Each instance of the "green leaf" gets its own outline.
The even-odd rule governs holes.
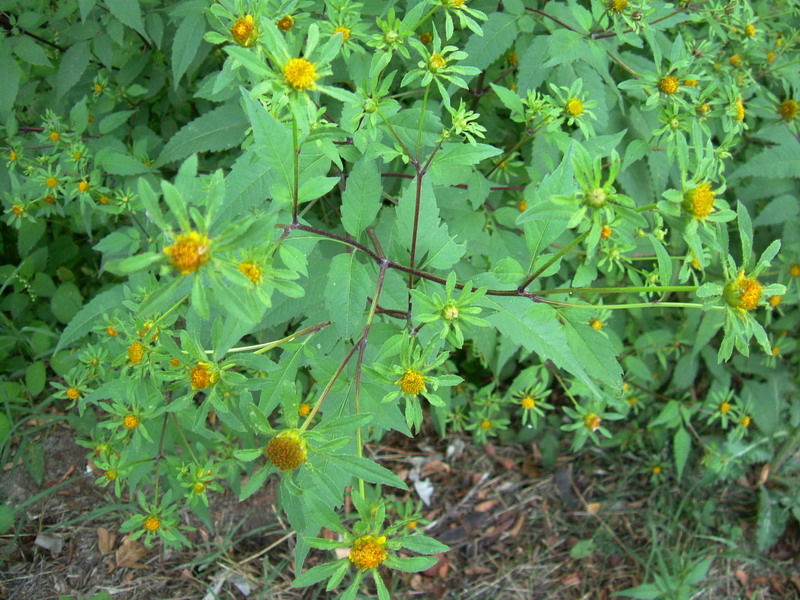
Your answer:
[[[662,285],[669,285],[672,279],[673,271],[672,261],[667,251],[659,240],[654,236],[650,234],[649,239],[656,253],[659,270],[659,275]]]
[[[749,159],[731,175],[730,180],[751,176],[761,177],[765,179],[794,178],[800,170],[800,144],[790,143],[767,148]]]
[[[341,220],[345,230],[357,239],[365,229],[373,223],[381,205],[381,182],[380,171],[375,161],[371,160],[361,159],[354,166],[348,177],[345,190],[342,195]]]
[[[483,36],[471,35],[463,49],[469,55],[460,65],[473,67],[483,70],[496,60],[511,47],[517,36],[516,17],[504,12],[495,12],[488,15],[488,20],[482,24]]]
[[[15,509],[9,505],[0,505],[0,534],[5,534],[13,527],[16,515]],[[0,440],[2,440],[2,432],[0,429]]]
[[[287,189],[292,189],[294,182],[293,157],[294,152],[291,130],[278,122],[264,107],[261,103],[250,97],[249,93],[242,89],[245,107],[251,123],[259,157],[271,165],[274,170],[277,181],[286,185]]]
[[[292,584],[293,587],[306,587],[327,579],[334,575],[339,568],[342,562],[348,560],[344,558],[338,561],[321,564],[314,567],[296,577]]]
[[[199,10],[188,14],[177,28],[172,47],[172,61],[173,85],[177,89],[179,81],[195,57],[202,41],[205,28],[205,18],[203,12]]]
[[[104,135],[110,133],[123,124],[128,122],[130,118],[136,111],[130,110],[125,111],[118,111],[105,116],[100,122],[98,128],[100,133]]]
[[[44,388],[46,380],[46,368],[44,362],[40,361],[35,361],[26,367],[25,375],[26,389],[31,396],[38,396],[39,394]]]
[[[99,293],[77,312],[61,334],[53,354],[68,346],[91,331],[92,327],[102,322],[100,318],[104,312],[109,312],[120,305],[124,296],[121,284],[109,290]]]
[[[753,228],[749,213],[742,202],[737,202],[737,220],[742,250],[742,266],[748,266],[752,255],[753,237]]]
[[[106,270],[117,275],[122,275],[136,272],[145,269],[151,265],[163,259],[164,255],[161,253],[151,252],[147,252],[120,260],[110,262],[105,265]]]
[[[691,437],[684,427],[681,427],[676,430],[673,441],[673,449],[677,476],[680,481],[691,449]]]
[[[235,450],[234,453],[235,458],[244,462],[251,462],[264,454],[264,449],[242,449],[240,450]]]
[[[248,480],[240,492],[240,501],[249,497],[261,488],[272,469],[272,465],[264,465],[257,470]]]
[[[62,323],[69,323],[82,306],[82,300],[80,292],[77,286],[72,281],[67,281],[60,285],[51,299],[50,306],[54,316]]]
[[[422,572],[438,564],[439,558],[434,556],[423,556],[404,558],[390,555],[384,563],[389,568],[411,573]]]
[[[357,328],[365,319],[365,314],[368,296],[374,292],[366,268],[359,260],[359,254],[353,252],[336,255],[330,262],[328,279],[325,289],[325,305],[329,312],[330,317],[341,337],[348,339],[353,336]]]
[[[481,143],[471,144],[453,144],[444,144],[441,150],[437,153],[431,167],[432,173],[435,177],[439,170],[452,168],[453,165],[468,166],[478,165],[482,161],[493,156],[501,154],[502,150],[493,146]]]
[[[19,87],[20,75],[20,69],[10,50],[11,46],[10,40],[5,40],[4,43],[0,43],[0,73],[3,73],[3,84],[0,88],[0,115],[10,115],[13,111]]]
[[[60,99],[78,82],[89,64],[90,56],[90,45],[88,41],[76,43],[69,47],[64,54],[61,59],[55,82],[56,98]]]
[[[147,166],[141,161],[129,155],[107,150],[102,150],[96,156],[96,164],[108,174],[129,176],[134,175],[140,175],[151,172],[152,168]]]
[[[567,309],[560,312],[564,322],[564,328],[569,346],[572,350],[576,359],[589,375],[594,377],[619,390],[622,385],[622,369],[617,359],[616,350],[607,336],[589,326],[586,320],[579,320],[578,313]]]
[[[408,488],[402,479],[387,469],[368,459],[362,457],[346,455],[331,455],[330,458],[351,475],[371,483],[393,486],[403,490],[408,490]]]
[[[403,548],[422,554],[426,554],[430,555],[449,551],[450,547],[430,537],[421,535],[414,535],[412,536],[404,536],[392,539],[392,542],[398,544]]]
[[[756,538],[759,552],[765,552],[776,543],[785,530],[788,517],[788,511],[779,506],[777,499],[772,498],[770,493],[765,486],[761,485],[759,489],[758,508]]]
[[[265,415],[270,415],[282,399],[287,396],[293,397],[295,392],[295,377],[304,345],[302,343],[290,348],[286,347],[278,362],[278,368],[271,375],[272,385],[265,388],[261,391],[258,407]]]
[[[654,600],[662,598],[661,590],[654,584],[645,584],[643,585],[612,593],[612,597],[623,597],[632,598],[640,600]]]
[[[159,167],[170,162],[181,160],[196,152],[217,152],[238,146],[243,141],[248,122],[238,103],[229,103],[205,113],[184,126],[175,134],[171,138],[162,151],[154,166]]]
[[[142,16],[139,0],[104,0],[112,15],[125,25],[133,29],[147,40],[149,39],[146,32]]]

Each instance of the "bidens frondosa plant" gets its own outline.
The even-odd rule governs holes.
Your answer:
[[[447,547],[419,533],[397,506],[416,501],[415,492],[373,452],[386,433],[470,436],[473,444],[533,443],[548,469],[564,454],[597,445],[649,485],[679,485],[689,471],[708,484],[745,475],[743,466],[796,452],[799,408],[787,374],[798,366],[793,333],[800,291],[797,161],[796,17],[771,4],[633,3],[622,0],[541,4],[463,0],[256,2],[245,0],[104,3],[67,2],[45,20],[31,18],[41,8],[24,0],[0,54],[6,84],[0,90],[5,173],[0,178],[4,226],[3,305],[3,398],[26,399],[0,407],[29,423],[28,402],[56,403],[86,446],[94,481],[127,510],[122,529],[150,544],[185,545],[198,542],[191,529],[208,523],[220,493],[249,498],[274,482],[278,507],[292,529],[295,585],[324,584],[344,599],[375,593],[386,599],[399,571],[425,571]],[[761,521],[799,509],[784,476],[762,489]]]

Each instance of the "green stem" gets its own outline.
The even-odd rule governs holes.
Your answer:
[[[438,10],[439,6],[437,6],[439,5],[435,6],[419,21],[414,28],[415,31],[419,29],[419,27],[432,17],[434,13]]]
[[[322,403],[330,391],[332,387],[354,354],[357,347],[359,347],[360,339],[351,349],[332,377],[331,378],[317,401],[311,411],[306,418],[299,430],[301,434],[308,428],[320,408]]]
[[[653,209],[658,207],[657,203],[654,203],[643,206],[635,208],[635,212],[641,212]]]
[[[407,147],[394,128],[391,124],[383,115],[379,110],[377,113],[392,134],[400,145],[405,153],[408,157],[412,164],[416,164],[416,158],[412,155]]]
[[[297,222],[299,198],[299,157],[297,120],[293,111],[292,118],[293,146],[294,190],[293,193],[293,213],[292,211],[293,222]]]
[[[430,83],[425,87],[425,92],[423,98],[423,103],[419,121],[416,154],[417,161],[419,161],[419,156],[421,148],[421,140],[425,114],[426,110],[430,87]]]
[[[790,436],[783,444],[775,456],[769,464],[770,474],[776,473],[781,467],[790,453],[800,444],[800,427],[796,427]]]
[[[226,354],[233,353],[254,351],[255,354],[263,353],[271,349],[279,346],[285,343],[292,341],[298,337],[314,332],[328,326],[331,322],[327,321],[299,331],[280,339],[264,343],[247,346],[232,348],[228,350]],[[213,354],[215,350],[205,350],[206,354]]]
[[[525,280],[518,288],[520,291],[524,290],[527,286],[542,274],[548,268],[557,261],[574,247],[583,241],[589,234],[591,230],[587,230],[587,231],[575,238]]]
[[[195,464],[199,466],[201,465],[193,451],[190,444],[180,423],[175,413],[173,411],[172,415],[181,437],[183,441],[185,446],[190,454]]]
[[[532,137],[534,132],[529,132],[523,137],[509,150],[506,153],[486,174],[485,177],[489,177],[494,171],[498,169],[501,164],[505,161],[517,150]]]
[[[672,302],[660,302],[656,301],[652,302],[602,305],[586,305],[547,300],[545,302],[554,306],[569,308],[578,308],[585,309],[594,308],[604,310],[630,309],[635,308],[695,308],[717,310],[725,310],[724,307],[718,306],[706,307],[702,304],[696,303]]]
[[[641,286],[584,288],[560,288],[537,291],[537,295],[544,295],[560,293],[598,293],[602,294],[625,293],[664,292],[693,292],[697,290],[699,286],[689,285],[677,285],[673,286]]]
[[[190,295],[185,295],[177,302],[157,319],[156,323],[161,321],[172,312],[178,308]]]

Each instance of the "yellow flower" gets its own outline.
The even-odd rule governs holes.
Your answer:
[[[517,206],[519,212],[524,212],[527,208],[527,201],[523,200],[519,202],[518,201]]]
[[[176,367],[180,366],[180,360],[176,357],[174,357],[170,359],[170,366],[172,367]]]
[[[594,413],[590,413],[584,416],[584,423],[585,427],[591,431],[596,431],[600,426],[602,420],[599,416]]]
[[[773,346],[771,349],[771,353],[773,357],[778,357],[780,354],[780,348],[777,346]]]
[[[123,420],[123,423],[126,428],[130,430],[136,428],[139,424],[139,420],[137,416],[132,414],[126,415]]]
[[[458,8],[462,8],[463,4],[464,4],[465,0],[448,0],[451,7]]]
[[[218,376],[213,371],[209,371],[209,363],[201,362],[191,369],[189,376],[193,390],[204,389],[216,382]]]
[[[316,86],[315,81],[317,77],[315,67],[311,62],[304,58],[291,58],[283,68],[283,72],[286,83],[294,89],[297,90],[315,89]]]
[[[102,205],[107,205],[111,202],[110,201],[109,197],[105,195],[101,195],[98,200],[98,202]]]
[[[534,409],[536,405],[536,401],[533,397],[529,395],[525,395],[520,401],[521,406],[526,410],[530,410]]]
[[[149,532],[153,532],[159,529],[161,525],[160,519],[151,515],[149,518],[147,518],[144,524],[144,528]]]
[[[729,64],[734,67],[740,67],[742,64],[742,60],[739,54],[733,54],[729,59]]]
[[[422,32],[419,36],[420,41],[424,44],[427,45],[431,43],[433,38],[431,34],[427,32]]]
[[[711,106],[707,103],[703,103],[696,106],[695,111],[698,116],[703,116],[710,112],[711,110]]]
[[[304,417],[309,415],[310,413],[312,408],[310,403],[304,403],[299,406],[299,407],[298,411],[299,415]]]
[[[615,12],[620,13],[626,9],[628,5],[628,0],[612,0],[609,4],[609,8]]]
[[[21,216],[24,214],[25,210],[24,205],[14,204],[12,207],[12,212],[17,216]]]
[[[720,404],[719,408],[719,412],[723,414],[728,414],[731,408],[731,404],[726,401]]]
[[[658,85],[659,91],[668,95],[671,95],[677,92],[679,88],[679,82],[677,77],[669,75],[659,80]]]
[[[735,101],[735,112],[734,119],[739,122],[744,122],[746,112],[743,100],[740,98]]]
[[[740,420],[739,423],[742,427],[746,428],[750,426],[751,421],[751,417],[747,415],[743,415]]]
[[[80,396],[80,392],[77,388],[71,387],[65,391],[67,397],[71,400],[77,400]]]
[[[683,206],[687,213],[698,219],[702,219],[706,217],[711,213],[715,199],[715,195],[711,188],[711,183],[705,182],[692,189],[687,190],[684,194]]]
[[[99,94],[103,92],[104,88],[100,83],[94,85],[94,91]]]
[[[12,163],[13,162],[18,160],[18,155],[15,151],[11,151],[9,154],[9,159]]]
[[[687,79],[683,81],[683,85],[687,87],[696,87],[698,84],[698,80],[694,79]]]
[[[792,120],[796,118],[798,114],[799,110],[798,102],[793,99],[786,99],[779,105],[778,110],[779,115],[785,120]]]
[[[197,482],[193,485],[192,489],[194,493],[199,495],[204,493],[206,489],[206,485],[202,482]]]
[[[89,190],[90,185],[89,185],[88,181],[84,180],[83,180],[79,182],[78,186],[78,190],[80,193],[84,193]]]
[[[492,427],[492,423],[489,419],[485,419],[480,422],[480,428],[484,430],[484,431],[488,431]]]
[[[411,369],[407,369],[402,378],[395,383],[398,385],[403,393],[415,396],[422,392],[426,391],[425,382],[424,384],[425,378],[421,372]]]
[[[113,337],[117,336],[119,334],[113,326],[110,325],[106,327],[106,332],[108,336]]]
[[[568,114],[572,116],[579,116],[583,114],[584,108],[582,102],[577,98],[571,98],[567,103],[565,109]]]
[[[129,362],[133,365],[137,365],[142,361],[144,354],[144,347],[141,343],[137,341],[129,345],[127,352]]]
[[[53,142],[58,142],[60,139],[60,133],[55,131],[54,131],[49,134],[49,139]]]
[[[44,199],[45,203],[49,204],[53,204],[55,202],[55,198],[52,194],[48,194]]]
[[[385,536],[381,536],[377,538],[373,536],[362,536],[354,541],[348,556],[349,560],[353,563],[356,568],[363,571],[375,568],[381,564],[386,559],[388,555],[384,547],[386,540]]]
[[[767,62],[770,63],[774,61],[776,57],[775,53],[771,51],[768,51],[766,57]]]
[[[602,330],[604,326],[603,322],[600,319],[594,318],[590,320],[589,325],[594,329],[598,331]]]
[[[76,161],[80,160],[82,157],[82,153],[78,152],[74,152],[73,155],[73,159]]]
[[[780,305],[782,297],[779,295],[773,295],[768,298],[768,302],[771,307],[774,308]]]
[[[181,271],[182,275],[187,275],[195,271],[207,262],[210,256],[210,241],[208,237],[195,231],[186,234],[182,234],[178,236],[174,244],[166,247],[163,251],[169,257],[172,264]]]
[[[112,469],[107,471],[106,470],[105,476],[107,480],[112,481],[116,480],[118,476],[118,472],[116,470]]]
[[[268,458],[273,465],[282,471],[292,470],[300,466],[307,458],[307,444],[297,431],[289,430],[278,434],[269,441],[265,450]]]
[[[612,235],[613,231],[611,227],[607,225],[603,225],[601,229],[600,237],[603,239],[607,239],[608,238]]]
[[[54,188],[58,185],[58,181],[55,177],[51,176],[49,177],[48,177],[46,181],[46,185],[50,188]]]
[[[507,60],[508,64],[512,66],[516,66],[518,63],[518,56],[515,51],[510,51],[507,56]]]
[[[445,67],[447,63],[445,58],[438,53],[434,53],[430,58],[428,62],[428,66],[429,70],[433,73],[437,72]]]
[[[634,406],[634,405],[638,404],[638,397],[634,396],[630,396],[628,399],[628,402],[630,406]]]
[[[333,35],[341,33],[344,41],[350,40],[349,39],[352,31],[348,28],[343,26],[339,26],[334,29]]]
[[[442,310],[442,317],[444,320],[451,321],[458,319],[459,315],[459,310],[457,306],[451,304],[447,304]]]
[[[746,278],[744,275],[744,270],[741,270],[735,280],[727,283],[724,289],[724,296],[728,305],[732,307],[737,308],[742,312],[756,309],[761,299],[763,292],[763,287],[757,279],[750,277]]]
[[[756,34],[756,29],[753,24],[748,24],[745,28],[745,34],[746,36],[751,38],[755,36]]]
[[[235,21],[230,31],[233,38],[239,45],[246,47],[250,47],[256,42],[258,35],[257,29],[252,15],[246,14]]]
[[[239,263],[238,267],[240,272],[244,274],[250,281],[256,284],[260,283],[262,280],[262,270],[257,263],[250,261]]]
[[[654,465],[651,470],[654,475],[658,475],[662,473],[662,467],[659,465]]]
[[[277,21],[277,26],[281,31],[286,32],[292,29],[294,22],[294,18],[290,15],[285,15],[284,17]]]

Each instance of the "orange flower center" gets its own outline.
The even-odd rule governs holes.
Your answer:
[[[377,538],[370,536],[362,536],[354,541],[349,554],[348,558],[358,569],[363,571],[375,568],[381,564],[388,556],[384,546],[386,539],[384,536]]]

